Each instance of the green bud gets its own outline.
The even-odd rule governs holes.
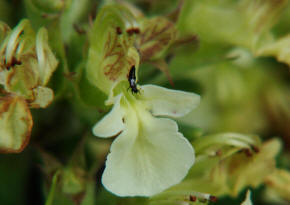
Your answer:
[[[65,4],[70,0],[26,0],[26,4],[30,4],[31,5],[36,9],[44,13],[51,13],[60,12],[63,8],[64,10]]]
[[[9,93],[16,94],[23,97],[31,103],[31,107],[45,107],[50,104],[53,98],[52,90],[43,87],[47,84],[52,74],[57,66],[58,62],[49,47],[48,42],[48,37],[46,29],[42,28],[41,27],[36,36],[28,20],[22,20],[6,37],[2,43],[0,53],[0,83],[4,85],[5,90]]]
[[[65,168],[62,173],[62,191],[67,194],[77,194],[84,191],[85,187],[84,175],[84,171],[82,169],[78,168]]]

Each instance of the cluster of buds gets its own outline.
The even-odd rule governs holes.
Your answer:
[[[48,45],[48,35],[46,29],[42,28],[38,30],[36,35],[28,20],[23,20],[12,30],[5,24],[0,22],[0,79],[0,136],[0,150],[9,153],[21,152],[28,143],[33,123],[30,108],[46,108],[52,101],[54,96],[52,89],[46,87],[47,84],[57,66],[58,62]]]

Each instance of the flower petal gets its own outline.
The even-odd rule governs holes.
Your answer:
[[[153,85],[143,85],[142,88],[142,96],[146,102],[153,115],[158,116],[162,115],[163,116],[180,117],[185,115],[193,109],[197,107],[200,101],[200,96],[196,94],[187,92],[168,89],[161,87]]]
[[[51,77],[53,73],[56,69],[58,64],[58,60],[57,60],[49,46],[48,41],[48,34],[47,30],[43,27],[41,28],[40,28],[37,34],[36,41],[36,48],[38,63],[39,76],[40,84],[44,86],[47,84]]]
[[[194,151],[191,145],[183,135],[178,132],[177,124],[173,121],[169,119],[160,119],[152,117],[149,112],[142,112],[142,118],[146,120],[139,122],[135,113],[131,114],[128,118],[128,127],[124,131],[113,143],[111,147],[111,153],[107,156],[106,167],[102,179],[103,185],[110,191],[119,196],[151,196],[160,192],[173,185],[177,184],[183,179],[194,162]]]
[[[124,128],[123,118],[124,116],[124,112],[120,105],[121,103],[121,99],[122,95],[120,95],[116,97],[116,101],[112,109],[107,115],[103,117],[103,119],[98,122],[93,128],[93,133],[95,136],[107,138],[105,137],[111,137],[116,135],[121,132]]]

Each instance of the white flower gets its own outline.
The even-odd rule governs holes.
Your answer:
[[[194,150],[188,141],[178,130],[176,122],[170,119],[153,116],[164,116],[179,117],[186,114],[196,107],[199,103],[200,97],[196,94],[173,90],[168,89],[152,85],[146,85],[141,87],[141,92],[137,94],[133,94],[129,91],[124,90],[121,94],[116,97],[114,105],[111,111],[100,121],[94,126],[93,131],[94,135],[105,138],[118,135],[111,146],[110,153],[107,158],[106,165],[102,178],[103,185],[110,191],[119,196],[151,196],[160,192],[180,182],[186,175],[188,171],[195,161]]]

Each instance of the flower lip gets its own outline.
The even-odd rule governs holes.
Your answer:
[[[182,134],[178,132],[177,124],[172,120],[164,118],[155,118],[150,113],[145,110],[139,111],[136,115],[135,110],[131,110],[127,118],[126,127],[122,133],[115,139],[111,147],[106,163],[106,167],[102,177],[102,183],[108,190],[120,196],[150,196],[159,193],[167,188],[180,182],[186,175],[189,169],[194,164],[194,150],[188,141]]]

